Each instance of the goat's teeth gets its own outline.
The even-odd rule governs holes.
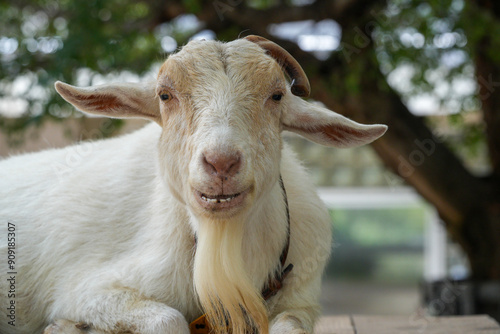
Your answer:
[[[226,198],[210,198],[204,195],[201,196],[202,200],[203,200],[210,203],[225,203],[229,202],[236,197],[236,195],[230,196]]]

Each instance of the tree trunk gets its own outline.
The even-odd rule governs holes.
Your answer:
[[[488,27],[485,33],[477,42],[473,43],[471,56],[475,61],[476,78],[479,89],[478,93],[485,125],[486,139],[491,166],[491,173],[486,179],[489,186],[487,197],[476,212],[471,212],[466,218],[468,222],[466,234],[476,246],[471,259],[471,266],[475,275],[484,279],[490,278],[500,280],[500,153],[500,95],[497,91],[500,87],[500,72],[499,61],[494,59],[497,52],[494,40],[496,36],[490,33]],[[471,14],[473,19],[475,15],[486,12],[492,16],[492,22],[485,22],[491,26],[500,25],[500,5],[499,1],[480,0],[475,3],[468,3],[466,9]],[[479,221],[484,222],[479,225]]]

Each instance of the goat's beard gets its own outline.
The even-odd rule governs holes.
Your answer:
[[[268,334],[268,316],[264,301],[259,291],[253,284],[245,268],[242,253],[243,232],[244,228],[242,222],[228,221],[209,221],[200,221],[197,239],[197,246],[194,264],[194,282],[199,299],[211,326],[215,333],[226,333],[226,322],[235,334],[241,334],[248,333],[252,328],[257,329],[257,333]]]

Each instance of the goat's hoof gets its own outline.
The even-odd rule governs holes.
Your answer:
[[[90,325],[83,323],[78,323],[64,319],[60,319],[55,321],[45,328],[43,334],[78,334],[89,333]]]

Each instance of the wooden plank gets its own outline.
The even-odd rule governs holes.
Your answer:
[[[352,321],[356,334],[449,334],[453,333],[476,334],[500,334],[500,326],[491,318],[485,315],[448,317],[412,316],[362,316],[356,315],[352,317]]]
[[[318,322],[315,327],[314,334],[355,334],[354,328],[352,326],[352,321],[350,316],[323,316]]]

